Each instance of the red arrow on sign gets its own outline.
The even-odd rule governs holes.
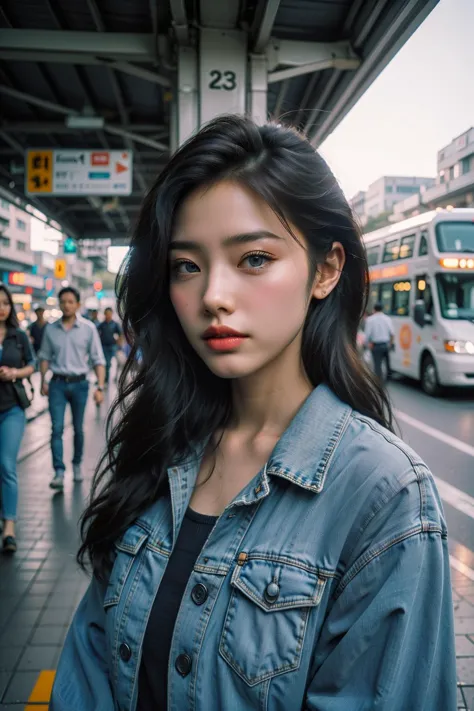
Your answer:
[[[115,169],[117,174],[119,174],[128,170],[128,166],[126,166],[119,162],[116,162],[116,164]]]

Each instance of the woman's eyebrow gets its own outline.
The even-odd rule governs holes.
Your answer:
[[[236,244],[243,244],[270,238],[281,240],[285,238],[264,229],[251,232],[247,232],[226,237],[223,241],[224,246],[232,246]],[[176,250],[181,249],[186,250],[197,251],[201,249],[201,245],[197,242],[190,240],[175,240],[170,243],[169,248],[171,250]]]

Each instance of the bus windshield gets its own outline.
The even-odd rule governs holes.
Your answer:
[[[465,319],[474,321],[474,273],[469,274],[437,274],[437,281],[440,304],[442,316],[447,319]]]
[[[474,253],[474,222],[468,222],[455,221],[451,222],[440,222],[436,227],[436,233],[438,249],[441,252],[455,252]]]

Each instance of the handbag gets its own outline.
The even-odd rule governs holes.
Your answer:
[[[22,380],[17,380],[12,382],[20,407],[25,410],[29,408],[34,398],[34,388],[29,376],[26,380],[29,385],[29,393],[28,393]],[[16,335],[17,348],[22,352],[22,362],[26,363],[23,344],[17,330]]]

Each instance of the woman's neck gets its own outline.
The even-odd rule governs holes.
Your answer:
[[[279,437],[314,388],[305,372],[299,356],[299,349],[289,347],[284,354],[261,370],[246,378],[233,381],[233,412],[230,429],[245,434],[250,438],[264,433]]]

